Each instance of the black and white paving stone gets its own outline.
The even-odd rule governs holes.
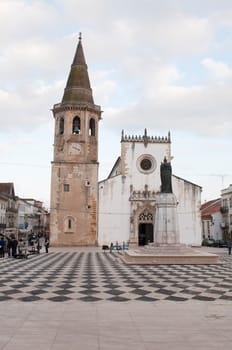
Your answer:
[[[23,260],[8,258],[0,259],[0,301],[15,300],[29,302],[43,300],[64,302],[69,300],[96,301],[104,300],[119,301],[139,300],[144,301],[170,300],[175,301],[186,301],[190,299],[206,301],[225,300],[232,300],[232,256],[227,255],[226,251],[220,254],[221,265],[125,265],[121,261],[117,252],[112,254],[99,251],[73,251],[69,252],[57,251],[33,256]]]

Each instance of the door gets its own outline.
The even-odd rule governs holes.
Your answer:
[[[140,223],[139,226],[138,231],[139,229],[138,239],[139,237],[139,245],[142,246],[147,245],[149,243],[153,242],[153,224],[149,223]]]

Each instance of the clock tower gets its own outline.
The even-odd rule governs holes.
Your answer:
[[[73,246],[94,245],[97,243],[98,209],[98,124],[101,117],[101,110],[100,106],[94,104],[94,102],[82,45],[81,34],[80,34],[78,44],[61,103],[55,104],[53,108],[53,114],[55,122],[54,149],[54,155],[52,163],[51,188],[50,231],[50,241],[52,246]]]

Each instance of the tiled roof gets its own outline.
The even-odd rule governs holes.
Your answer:
[[[209,216],[215,213],[220,211],[221,205],[221,200],[222,199],[218,198],[207,202],[203,204],[202,203],[201,210],[201,216]]]

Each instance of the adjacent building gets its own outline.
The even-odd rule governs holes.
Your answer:
[[[221,198],[216,198],[218,199],[211,200],[204,203],[201,207],[202,232],[202,239],[208,238],[209,239],[219,240],[224,239],[222,224],[223,219],[222,215]]]
[[[18,231],[19,235],[27,235],[32,233],[35,234],[43,234],[47,232],[48,226],[47,217],[48,213],[43,207],[43,202],[35,200],[31,198],[21,198],[17,197],[18,219]]]
[[[14,187],[14,184],[10,182],[11,183],[0,183],[0,193],[7,198],[6,208],[5,217],[5,225],[4,232],[8,235],[12,234],[13,235],[17,235],[17,230],[18,212],[16,203],[16,199]]]
[[[8,236],[14,235],[16,238],[20,238],[22,236],[26,236],[30,233],[34,233],[49,234],[49,215],[47,211],[43,206],[43,202],[28,198],[20,198],[15,195],[14,184],[12,183],[0,183],[0,232]]]
[[[229,185],[229,186],[221,191],[221,208],[222,218],[221,227],[223,231],[223,235],[225,239],[232,239],[232,184]]]
[[[0,194],[0,233],[3,233],[5,228],[6,228],[6,212],[8,201],[8,197],[5,195],[1,193]]]

